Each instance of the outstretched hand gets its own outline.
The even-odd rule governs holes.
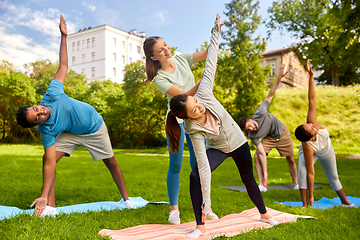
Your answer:
[[[306,65],[306,69],[309,73],[309,74],[313,75],[313,70],[311,66],[310,60],[308,58]]]
[[[224,24],[225,23],[221,23],[217,25],[216,26],[217,30],[220,32],[221,32],[221,28]],[[220,16],[221,15],[217,14],[216,19],[217,20],[220,22]],[[213,29],[212,28],[211,33],[213,33]]]
[[[285,76],[288,72],[289,71],[284,72],[285,66],[284,62],[280,67],[279,70],[279,75],[281,78]]]
[[[32,203],[30,207],[31,207],[36,204],[34,214],[37,215],[41,215],[45,208],[47,204],[47,198],[43,198],[42,197],[35,199],[33,203]]]
[[[61,34],[65,36],[67,36],[67,30],[66,23],[62,15],[60,17],[60,22],[59,26]]]

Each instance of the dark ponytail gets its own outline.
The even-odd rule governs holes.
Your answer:
[[[170,107],[171,111],[168,113],[166,123],[166,133],[169,139],[169,147],[170,149],[174,154],[175,150],[179,153],[179,145],[181,134],[181,130],[180,126],[177,121],[176,117],[183,119],[188,119],[186,105],[185,103],[187,99],[188,95],[186,94],[179,94],[181,95],[174,96],[170,101]]]
[[[155,77],[156,76],[158,71],[161,67],[161,65],[159,61],[155,61],[150,58],[154,55],[154,50],[153,48],[155,44],[160,38],[161,37],[155,36],[151,36],[153,37],[149,37],[144,41],[143,45],[143,49],[146,57],[146,63],[145,65],[146,69],[147,81],[152,81]]]

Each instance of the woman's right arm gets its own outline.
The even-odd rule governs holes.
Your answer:
[[[307,204],[311,206],[313,206],[312,205],[314,201],[313,191],[314,187],[314,178],[315,174],[314,169],[313,156],[315,152],[315,151],[311,146],[304,142],[302,144],[304,155],[307,172],[307,182],[309,193],[309,198]]]
[[[313,71],[309,59],[307,62],[306,68],[309,73],[310,77],[309,80],[308,95],[309,107],[308,105],[307,123],[309,123],[318,124],[316,120],[316,97],[314,81],[313,75]]]
[[[199,85],[201,81],[200,80],[197,84],[188,91],[186,92],[181,89],[177,86],[176,85],[172,85],[166,93],[167,94],[173,97],[180,94],[186,94],[192,96],[194,96],[198,89]]]
[[[195,154],[197,161],[197,165],[199,174],[202,193],[203,199],[203,207],[202,211],[205,215],[210,213],[211,211],[210,188],[211,190],[211,170],[209,162],[207,157],[205,143],[205,138],[202,133],[198,132],[194,132],[196,133],[191,133],[190,136],[193,146]]]

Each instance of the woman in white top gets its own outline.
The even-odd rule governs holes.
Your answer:
[[[176,121],[176,117],[184,119],[185,132],[189,134],[192,141],[197,161],[197,165],[192,171],[190,178],[190,192],[197,225],[196,229],[190,234],[186,235],[189,238],[197,238],[206,232],[205,225],[206,216],[211,212],[210,192],[211,172],[215,170],[227,157],[232,157],[236,164],[242,179],[247,189],[249,196],[259,210],[261,216],[260,220],[273,225],[278,223],[268,215],[260,191],[253,175],[252,160],[248,143],[240,128],[231,116],[217,100],[212,93],[213,88],[219,44],[220,23],[219,22],[220,18],[218,14],[208,50],[208,54],[204,73],[197,92],[193,97],[184,93],[173,97],[170,102],[170,107],[171,111],[168,114],[166,125],[166,132],[169,137],[169,146],[172,151],[176,151],[179,146],[179,135],[181,130]]]
[[[313,74],[313,71],[309,59],[307,62],[307,70],[310,75],[308,93],[309,104],[307,118],[307,123],[299,126],[298,127],[295,132],[295,136],[301,143],[299,149],[299,155],[298,178],[300,192],[303,204],[303,207],[312,206],[314,199],[313,193],[314,183],[314,165],[317,160],[319,160],[323,168],[333,190],[337,193],[341,200],[343,206],[355,206],[348,201],[338,177],[335,152],[331,142],[327,128],[319,124],[316,119],[316,97]],[[307,193],[309,190],[309,197],[307,200]]]
[[[164,94],[166,94],[169,101],[173,96],[185,93],[192,96],[196,93],[200,82],[195,85],[195,80],[191,70],[191,67],[193,63],[206,59],[207,54],[207,50],[191,53],[180,54],[173,57],[172,56],[169,45],[160,38],[160,37],[148,37],[144,42],[143,47],[146,58],[146,66],[147,80],[150,81],[154,80],[156,87]],[[183,158],[184,140],[186,140],[190,156],[190,165],[192,169],[196,164],[196,158],[193,149],[191,140],[188,134],[185,133],[182,124],[182,120],[178,119],[181,128],[179,149],[175,152],[169,151],[169,167],[167,177],[167,189],[171,207],[170,210],[168,221],[173,224],[180,224],[180,214],[178,204],[180,174]],[[219,219],[215,214],[211,213],[209,217],[212,219]]]

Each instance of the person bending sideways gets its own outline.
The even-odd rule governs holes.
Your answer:
[[[207,50],[191,53],[185,53],[174,56],[172,56],[170,46],[161,38],[157,36],[153,36],[147,38],[144,42],[143,47],[146,58],[146,67],[147,81],[154,81],[156,86],[162,93],[167,95],[168,101],[174,96],[176,95],[185,93],[193,96],[196,92],[200,83],[195,84],[194,76],[191,70],[192,64],[206,59],[207,54]],[[170,209],[168,221],[173,224],[180,224],[180,214],[178,204],[180,176],[180,171],[182,166],[183,160],[184,141],[186,141],[190,157],[190,165],[193,170],[196,164],[196,159],[190,137],[185,132],[182,124],[183,120],[178,119],[178,122],[181,129],[181,135],[179,149],[173,153],[169,148],[169,166],[167,176],[167,188],[170,205]],[[210,219],[218,219],[217,215],[213,213],[209,214]],[[170,111],[168,106],[168,112]]]
[[[299,126],[295,131],[295,136],[301,143],[299,147],[299,161],[298,168],[299,170],[298,175],[300,192],[303,204],[303,207],[312,206],[314,200],[314,196],[313,192],[314,188],[314,165],[317,160],[319,160],[329,181],[331,187],[339,196],[344,207],[354,207],[354,204],[350,203],[345,194],[338,177],[335,152],[331,142],[327,128],[316,121],[316,97],[313,74],[313,71],[309,60],[308,59],[306,67],[310,75],[308,93],[308,100],[309,102],[307,118],[307,123]]]
[[[86,103],[78,101],[69,97],[64,93],[63,88],[64,81],[68,70],[68,61],[66,40],[67,36],[67,30],[66,23],[62,15],[60,18],[60,25],[61,39],[59,57],[59,67],[56,73],[39,105],[19,108],[16,116],[18,124],[25,128],[37,126],[40,133],[45,153],[43,156],[43,182],[41,194],[39,198],[35,199],[31,206],[36,205],[34,213],[37,215],[56,215],[55,202],[55,186],[56,164],[63,156],[69,156],[78,145],[82,145],[89,151],[92,156],[93,160],[102,160],[109,170],[125,202],[126,208],[135,208],[135,206],[129,201],[123,175],[121,170],[114,156],[106,126],[101,116],[93,107]]]
[[[283,63],[279,70],[278,76],[264,101],[253,115],[251,119],[241,118],[238,122],[241,129],[247,132],[250,139],[255,144],[257,148],[254,156],[257,174],[259,181],[259,187],[261,191],[266,192],[267,188],[268,171],[267,170],[267,156],[272,148],[276,148],[282,157],[286,157],[289,166],[289,170],[293,181],[293,188],[294,190],[298,189],[297,172],[296,164],[294,160],[294,153],[291,135],[287,127],[268,111],[271,102],[280,82],[281,78],[285,76],[284,69],[285,65]]]
[[[220,20],[220,16],[217,15],[211,38],[206,61],[205,70],[199,88],[194,96],[182,94],[173,97],[170,101],[170,111],[167,116],[166,131],[169,137],[169,144],[171,151],[176,151],[179,147],[180,135],[181,129],[177,122],[176,117],[180,118],[184,120],[184,129],[189,134],[192,141],[197,161],[197,164],[192,171],[190,177],[190,194],[197,225],[195,231],[185,236],[189,238],[197,238],[206,233],[205,223],[207,215],[211,212],[210,190],[211,174],[227,157],[232,157],[240,173],[241,178],[245,185],[249,196],[260,212],[260,220],[274,225],[279,223],[271,218],[267,212],[263,201],[261,193],[254,178],[252,166],[252,160],[248,143],[243,133],[231,116],[218,101],[214,96],[212,92],[213,88],[219,44],[219,36],[221,28]]]

